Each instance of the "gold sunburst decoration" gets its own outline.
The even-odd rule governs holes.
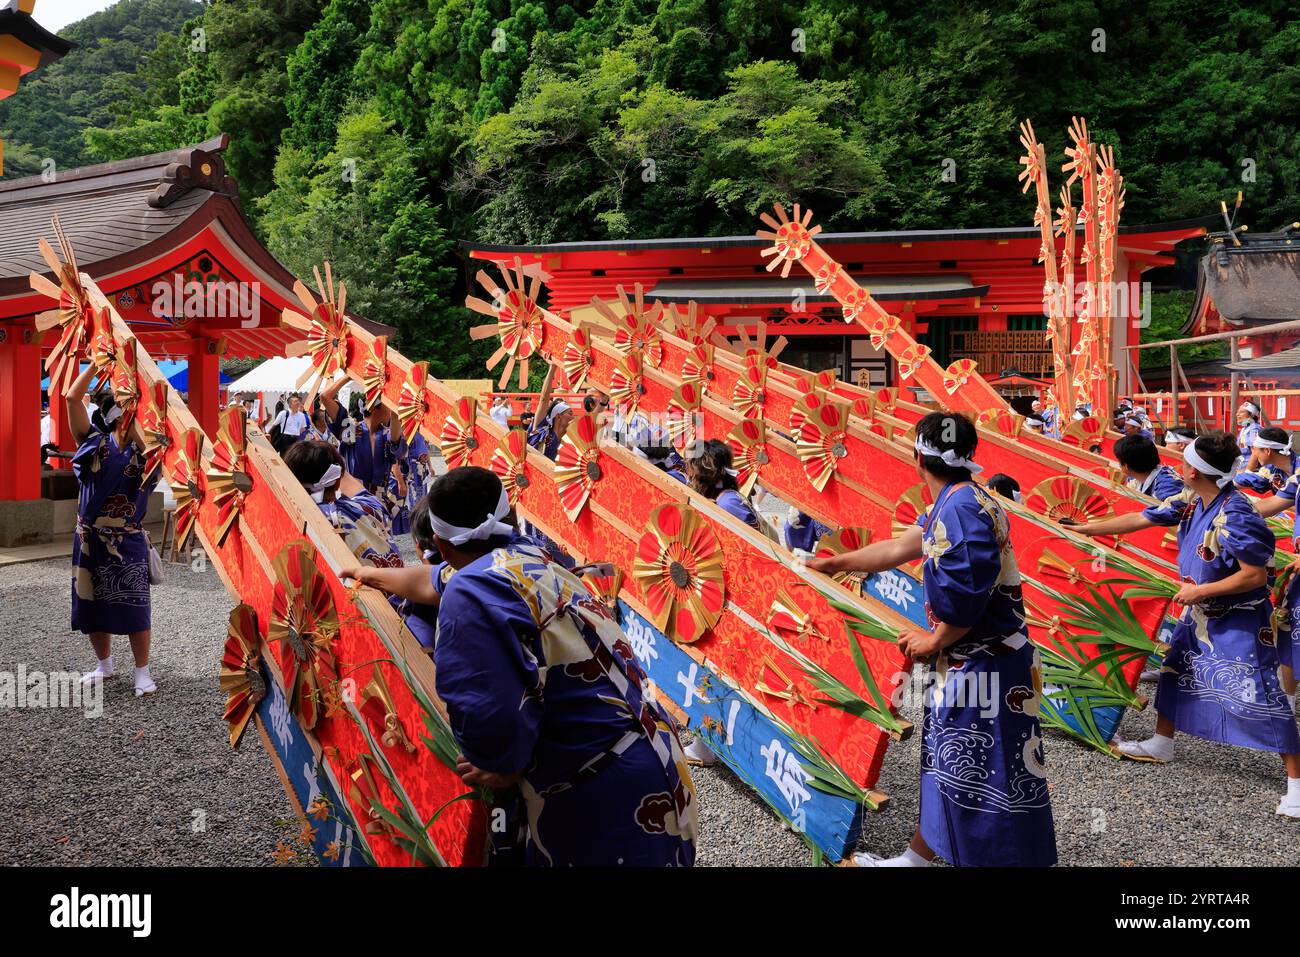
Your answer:
[[[598,428],[594,416],[586,414],[575,418],[559,444],[556,458],[555,479],[562,506],[570,521],[576,521],[586,504],[595,484],[603,478],[598,440]]]
[[[1092,486],[1073,476],[1063,475],[1046,479],[1034,486],[1024,498],[1024,503],[1027,508],[1054,521],[1058,521],[1064,518],[1080,524],[1113,516],[1114,508],[1104,495]]]
[[[561,359],[561,367],[569,388],[574,391],[579,391],[585,388],[590,374],[595,365],[595,357],[593,352],[590,334],[584,328],[575,328],[572,337],[565,345]]]
[[[303,407],[310,409],[322,385],[347,367],[350,335],[346,317],[347,288],[341,280],[335,287],[331,263],[326,260],[324,280],[318,267],[312,267],[320,300],[300,279],[294,283],[294,291],[310,318],[287,309],[282,314],[283,323],[306,333],[306,340],[290,343],[285,349],[285,355],[291,357],[310,355],[310,364],[298,381],[296,387],[301,388],[310,380],[313,384]]]
[[[413,440],[429,410],[428,396],[426,390],[428,379],[428,363],[424,361],[413,363],[403,384],[399,398],[397,412],[403,435],[408,443]]]
[[[830,644],[830,638],[817,628],[811,614],[804,610],[786,588],[779,588],[767,616],[766,622],[767,628],[786,641],[796,640],[803,641],[814,638]]]
[[[716,380],[714,365],[715,346],[711,343],[696,344],[684,359],[681,376],[683,382],[694,386],[706,392],[711,390]]]
[[[658,507],[651,513],[647,527],[639,542],[632,576],[640,588],[653,623],[667,637],[682,644],[695,642],[717,624],[725,607],[725,593],[722,550],[715,533],[688,504],[668,503]]]
[[[636,282],[631,299],[622,284],[615,287],[622,313],[617,313],[604,300],[594,296],[590,303],[605,319],[614,331],[613,345],[623,355],[638,354],[644,363],[655,369],[662,365],[664,351],[660,330],[664,317],[664,305],[656,301],[650,308],[646,305],[643,285]]]
[[[253,485],[248,466],[246,442],[246,411],[242,405],[233,405],[221,411],[218,435],[215,443],[208,473],[209,490],[217,513],[218,524],[215,538],[217,546],[221,546],[241,513],[246,496],[251,492]]]
[[[472,456],[479,444],[475,432],[476,401],[470,397],[461,397],[452,405],[445,418],[438,439],[439,445],[448,469],[470,465]]]
[[[543,279],[536,273],[529,283],[521,258],[515,257],[512,268],[500,265],[506,286],[503,290],[485,270],[478,270],[476,279],[492,298],[491,303],[472,295],[466,298],[466,306],[481,314],[494,317],[495,323],[471,327],[470,338],[476,340],[498,335],[501,345],[485,364],[490,371],[504,359],[508,360],[497,384],[499,390],[504,389],[517,364],[519,369],[519,386],[522,391],[527,389],[530,358],[542,348],[545,335],[544,314],[537,301]]]
[[[793,218],[789,217],[781,204],[774,204],[775,219],[765,211],[759,217],[770,229],[757,231],[756,236],[770,241],[771,245],[761,250],[759,255],[769,259],[766,268],[770,273],[780,266],[782,278],[788,278],[792,265],[806,257],[811,251],[814,239],[821,231],[821,225],[809,228],[812,217],[812,211],[802,211],[800,204],[796,203],[793,208]]]
[[[851,526],[831,531],[819,538],[814,548],[814,555],[818,558],[826,558],[857,551],[872,542],[872,531],[864,527]],[[856,593],[860,592],[866,577],[866,573],[856,572],[840,572],[832,575],[833,579]]]
[[[41,334],[56,327],[60,329],[59,337],[46,360],[45,367],[50,379],[50,395],[64,395],[79,373],[79,360],[94,330],[95,312],[81,278],[74,250],[56,214],[53,218],[53,228],[62,258],[57,255],[44,237],[38,238],[38,247],[42,257],[57,281],[57,285],[38,273],[29,273],[29,284],[33,290],[57,302],[57,307],[38,314],[35,319],[36,331]]]
[[[512,429],[507,432],[493,453],[490,464],[492,471],[497,475],[506,491],[511,505],[517,505],[521,494],[531,484],[526,469],[526,463],[528,446],[525,432],[521,429]]]
[[[697,386],[684,382],[674,390],[668,405],[666,424],[673,446],[680,450],[696,438],[699,411],[702,405],[703,393]]]
[[[315,727],[326,698],[334,693],[338,678],[334,647],[339,635],[339,622],[327,580],[317,567],[315,546],[309,541],[301,539],[290,542],[274,559],[275,583],[267,640],[279,646],[279,659],[290,708],[308,732]]]
[[[379,336],[374,339],[366,349],[362,366],[361,376],[367,408],[372,408],[382,400],[389,376],[387,359],[388,345],[387,336]]]
[[[203,433],[197,428],[186,429],[173,464],[170,480],[175,504],[175,548],[179,551],[184,551],[207,493],[206,479],[201,464],[201,456],[204,438]]]
[[[258,705],[266,695],[268,687],[260,668],[258,651],[260,642],[255,609],[250,605],[245,603],[236,606],[229,615],[227,636],[223,651],[219,682],[220,689],[226,696],[223,719],[228,725],[230,746],[236,749]]]
[[[733,466],[737,471],[737,482],[740,493],[746,497],[751,495],[762,470],[770,461],[766,443],[766,425],[761,419],[744,419],[735,426],[728,435],[727,442],[732,454]]]
[[[610,397],[613,404],[624,411],[625,416],[632,417],[639,411],[639,405],[646,392],[643,363],[639,353],[632,352],[624,356],[610,377]]]
[[[842,459],[847,457],[847,428],[851,407],[846,403],[824,401],[812,395],[803,397],[807,414],[798,432],[796,448],[807,477],[817,491],[823,491]]]

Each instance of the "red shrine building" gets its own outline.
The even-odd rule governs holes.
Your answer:
[[[879,387],[896,383],[889,354],[873,348],[864,329],[845,323],[833,297],[816,292],[811,278],[796,266],[786,280],[768,271],[760,250],[767,244],[753,235],[703,238],[570,242],[536,246],[460,243],[469,257],[509,264],[517,257],[546,278],[550,308],[569,318],[598,320],[591,299],[616,300],[616,287],[642,284],[647,300],[680,305],[696,301],[702,315],[715,316],[723,333],[732,336],[762,320],[770,337],[782,335],[790,341],[781,359],[810,370],[837,369],[842,377]],[[941,367],[959,358],[972,358],[988,379],[1005,378],[1009,395],[1018,394],[1026,379],[1050,379],[1051,359],[1042,304],[1045,273],[1037,258],[1041,242],[1038,228],[1030,227],[842,233],[822,233],[817,241],[921,342],[929,346]],[[1215,217],[1150,225],[1120,225],[1117,279],[1126,289],[1116,301],[1121,310],[1112,341],[1121,394],[1132,389],[1124,346],[1139,339],[1143,311],[1142,276],[1148,269],[1173,264],[1172,250],[1181,241],[1205,235]]]

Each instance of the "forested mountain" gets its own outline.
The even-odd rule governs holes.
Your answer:
[[[1052,157],[1060,159],[1071,115],[1087,116],[1096,139],[1113,144],[1128,186],[1127,223],[1202,216],[1243,188],[1248,222],[1264,228],[1295,219],[1300,167],[1300,29],[1292,0],[1156,0],[1141,5],[1119,0],[695,0],[217,0],[127,0],[67,31],[114,37],[102,55],[70,57],[0,107],[0,128],[44,153],[82,161],[172,148],[222,130],[232,135],[229,160],[258,229],[289,266],[300,272],[326,256],[340,266],[358,312],[400,327],[402,349],[433,357],[435,373],[470,373],[451,237],[515,242],[751,232],[758,212],[775,200],[802,200],[828,230],[1028,224],[1033,208],[1017,187],[1017,120],[1031,116]],[[52,135],[38,135],[47,111]]]

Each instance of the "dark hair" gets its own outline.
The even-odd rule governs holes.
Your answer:
[[[1084,417],[1092,417],[1092,413],[1088,408],[1081,406],[1075,408],[1075,413],[1080,415]]]
[[[428,495],[421,497],[411,512],[410,521],[412,538],[422,553],[426,551],[433,551],[436,555],[438,551],[430,520],[430,508]]]
[[[110,389],[101,393],[96,400],[97,407],[91,416],[92,423],[98,431],[105,433],[111,432],[112,428],[107,423],[107,417],[117,405],[114,393]]]
[[[1145,436],[1135,434],[1123,436],[1115,442],[1114,451],[1117,460],[1123,465],[1136,472],[1149,473],[1159,466],[1159,453],[1153,441]]]
[[[321,424],[328,424],[328,418],[326,412],[321,408],[317,407],[312,413],[311,418],[312,424],[316,426],[318,419]]]
[[[1240,454],[1240,448],[1235,438],[1226,432],[1215,430],[1199,435],[1194,444],[1195,452],[1211,466],[1226,473],[1230,472]]]
[[[345,463],[342,456],[332,444],[317,440],[296,442],[283,453],[283,460],[298,481],[306,488],[318,482],[333,463],[345,469]]]
[[[461,527],[476,527],[497,508],[503,487],[499,478],[490,470],[475,466],[463,466],[452,469],[435,479],[425,499],[429,512],[448,524]],[[493,541],[501,541],[499,536],[485,541],[472,541],[456,547],[467,552],[485,552],[494,547]]]
[[[1258,437],[1267,441],[1272,441],[1290,445],[1290,437],[1285,430],[1274,426],[1270,426],[1259,429]]]
[[[695,440],[686,451],[686,472],[689,485],[697,491],[711,498],[716,498],[722,490],[739,488],[735,478],[725,471],[732,467],[733,458],[729,445],[719,439]]]
[[[1017,480],[1003,473],[998,473],[988,478],[987,486],[1003,498],[1014,499],[1014,493],[1020,491],[1020,486]]]
[[[975,425],[968,417],[954,412],[932,412],[923,417],[916,426],[917,437],[941,452],[952,450],[961,458],[971,459],[978,444],[978,435]],[[919,460],[925,470],[940,480],[953,481],[969,481],[972,475],[967,468],[949,466],[940,457],[933,455],[920,455]]]
[[[1176,436],[1185,441],[1194,441],[1196,437],[1196,433],[1192,429],[1185,427],[1176,427],[1168,430],[1165,437],[1166,443],[1170,435]]]

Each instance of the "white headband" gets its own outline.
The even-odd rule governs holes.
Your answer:
[[[1252,442],[1254,448],[1260,448],[1290,452],[1291,448],[1290,444],[1275,441],[1262,438],[1257,435]]]
[[[555,417],[565,411],[570,411],[570,407],[566,400],[560,399],[556,399],[548,411],[546,417],[547,422],[553,421]]]
[[[510,508],[508,495],[503,487],[494,512],[486,516],[483,522],[472,528],[454,526],[447,523],[431,512],[429,518],[432,529],[435,535],[457,546],[476,540],[486,540],[496,535],[512,535],[516,532],[513,527],[500,521],[508,515]]]
[[[1215,482],[1218,487],[1223,488],[1233,480],[1231,474],[1217,469],[1210,465],[1197,453],[1194,441],[1183,453],[1185,462],[1204,475],[1216,477]]]
[[[1257,406],[1247,400],[1238,407],[1238,412],[1243,410],[1247,411],[1254,416],[1258,416],[1259,410]]]
[[[1129,417],[1125,420],[1127,425],[1131,425],[1140,428],[1142,427],[1142,422],[1135,418]]]
[[[332,463],[317,482],[308,487],[312,497],[318,504],[322,502],[327,489],[338,482],[342,475],[342,468],[336,463]]]
[[[107,426],[112,426],[124,414],[121,405],[114,405],[104,417],[104,421]]]
[[[423,558],[427,561],[432,562],[435,556],[436,552],[431,549],[425,549],[422,553]]]
[[[1020,503],[1022,502],[1021,492],[1012,489],[1012,497],[1015,502]]]
[[[940,450],[929,444],[923,438],[917,437],[914,447],[921,455],[938,457],[948,466],[954,468],[964,468],[973,473],[983,472],[983,467],[968,459],[961,457],[953,450]]]

